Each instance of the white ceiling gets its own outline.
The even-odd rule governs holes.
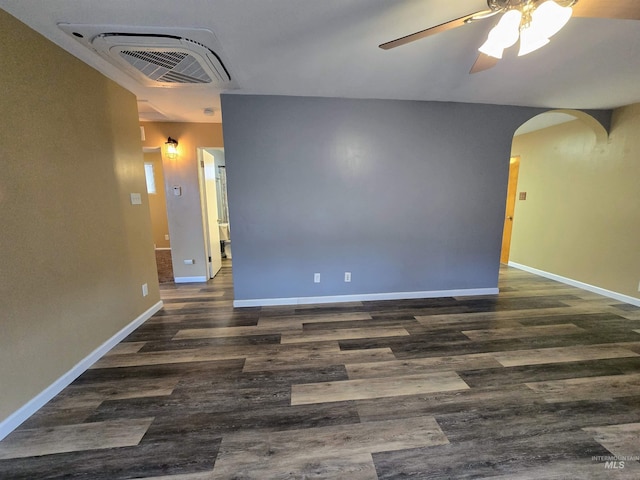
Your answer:
[[[102,24],[134,26],[195,27],[211,29],[220,44],[230,72],[238,86],[235,93],[449,101],[561,108],[610,108],[640,101],[640,21],[575,18],[542,49],[520,59],[510,50],[496,68],[473,75],[467,74],[477,55],[477,49],[496,19],[484,20],[388,51],[378,49],[380,43],[486,8],[485,0],[112,0],[0,0],[0,6],[54,42],[136,94],[141,104],[141,117],[157,120],[221,122],[219,90],[198,87],[173,89],[145,87],[92,52],[57,27],[57,23]],[[216,109],[213,117],[202,112],[207,106]]]

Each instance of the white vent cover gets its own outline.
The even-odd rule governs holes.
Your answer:
[[[129,48],[118,51],[120,56],[139,72],[153,81],[165,83],[209,83],[213,80],[203,65],[204,64],[191,54],[178,49],[163,50],[153,49],[141,49],[137,47],[133,49]]]
[[[219,88],[234,88],[231,77],[220,56],[211,48],[217,43],[212,32],[202,29],[191,29],[187,31],[168,28],[106,26],[59,24],[62,29],[146,86],[175,87],[198,85],[207,85]],[[207,44],[202,43],[203,39]]]

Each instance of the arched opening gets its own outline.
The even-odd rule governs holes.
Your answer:
[[[636,104],[607,112],[588,112],[555,110],[533,118],[518,129],[513,138],[511,153],[520,157],[520,163],[508,265],[636,305],[638,288],[637,266],[629,260],[637,258],[637,236],[632,233],[637,225],[637,163],[633,152],[637,151],[640,140],[637,136],[640,109]]]
[[[588,127],[594,133],[597,143],[607,142],[609,135],[607,129],[600,121],[590,114],[580,110],[562,109],[555,109],[540,114],[533,117],[521,125],[514,133],[514,137],[565,123],[572,121],[578,120]]]
[[[509,174],[509,178],[500,263],[509,264],[512,241],[513,224],[516,216],[516,204],[527,201],[527,190],[517,189],[521,154],[518,150],[516,139],[520,136],[530,134],[554,127],[558,128],[565,124],[578,121],[580,125],[579,129],[586,133],[582,135],[583,141],[580,147],[583,151],[592,150],[597,144],[607,143],[609,135],[604,125],[597,119],[588,113],[579,110],[555,109],[535,116],[524,123],[515,131]],[[589,139],[589,134],[594,135]]]

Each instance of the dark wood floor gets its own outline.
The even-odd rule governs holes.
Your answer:
[[[640,309],[512,269],[502,269],[499,296],[261,308],[232,309],[231,267],[227,263],[217,278],[205,285],[162,286],[165,307],[8,437],[0,443],[0,479],[124,479],[137,478],[175,480],[228,479],[577,479],[640,479]]]

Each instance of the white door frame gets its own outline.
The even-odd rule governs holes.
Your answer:
[[[220,248],[220,239],[218,221],[217,196],[216,191],[215,164],[212,160],[212,155],[206,151],[206,147],[197,147],[197,153],[199,184],[205,248],[205,256],[208,261],[207,272],[208,278],[214,278],[221,267],[222,258]]]

